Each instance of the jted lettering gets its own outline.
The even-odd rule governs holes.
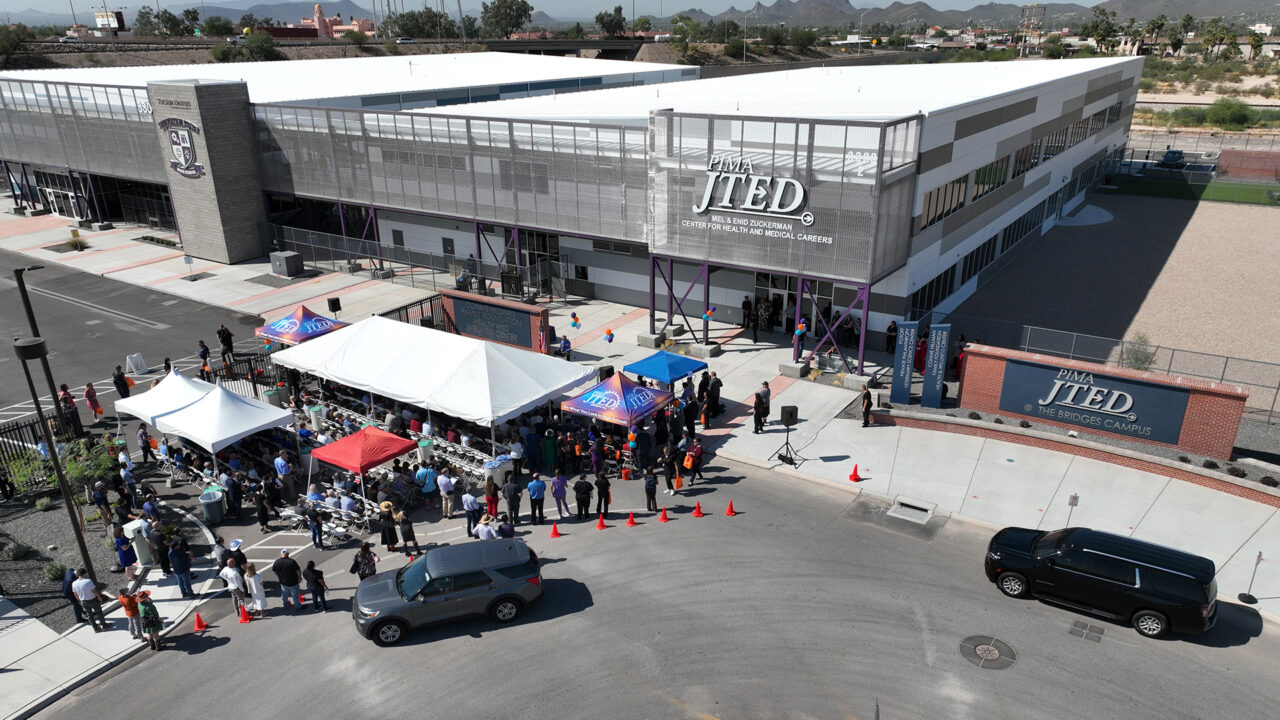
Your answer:
[[[706,171],[707,179],[700,201],[693,206],[693,211],[700,214],[713,207],[720,209],[758,214],[787,215],[801,208],[806,200],[806,190],[797,180],[754,174],[750,160],[722,155],[712,155]]]
[[[1126,416],[1135,404],[1131,394],[1094,385],[1094,379],[1091,373],[1062,369],[1059,373],[1046,397],[1037,401],[1039,405],[1046,406],[1054,404],[1084,409],[1111,415]]]

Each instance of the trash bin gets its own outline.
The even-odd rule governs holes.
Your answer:
[[[429,438],[424,438],[417,443],[417,452],[420,463],[428,463],[431,459],[431,447],[435,442]]]
[[[151,546],[142,533],[142,527],[149,522],[143,519],[139,519],[127,523],[123,528],[125,536],[132,544],[140,565],[155,565],[155,560],[152,556]]]
[[[213,525],[221,523],[224,515],[223,492],[216,490],[210,490],[203,493],[199,498],[203,515],[206,523]]]
[[[311,427],[318,432],[322,427],[322,414],[324,410],[324,407],[320,405],[314,405],[307,408]]]
[[[276,388],[265,390],[264,397],[266,402],[275,407],[279,408],[283,407],[283,404],[280,390]]]

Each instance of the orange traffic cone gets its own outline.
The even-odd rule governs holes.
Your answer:
[[[195,618],[193,630],[195,632],[201,632],[206,631],[208,627],[206,623],[202,618],[198,612],[195,614]]]
[[[596,526],[596,530],[601,530],[606,529],[605,521],[604,521],[602,513],[598,518],[598,522]]]
[[[626,525],[629,527],[634,527],[638,524],[635,520],[634,516],[634,512],[630,512]]]
[[[695,503],[695,508],[692,514],[692,517],[700,518],[705,516],[700,507],[700,502]]]
[[[850,482],[860,482],[862,479],[858,471],[858,466],[856,463],[852,472],[849,477]]]
[[[550,534],[550,538],[554,539],[562,537],[559,531],[557,523],[553,522],[553,526],[552,530]]]
[[[737,514],[734,509],[732,501],[730,501],[724,515],[732,517]]]
[[[252,621],[252,617],[249,613],[246,606],[241,605],[240,612],[239,623],[244,624],[250,623]]]
[[[662,510],[661,515],[659,521],[663,523],[669,522],[669,519],[667,515],[667,509],[664,507]]]

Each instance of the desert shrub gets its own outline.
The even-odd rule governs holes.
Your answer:
[[[1247,472],[1244,470],[1236,466],[1229,466],[1227,469],[1227,474],[1237,478],[1243,478],[1247,476]]]
[[[1275,487],[1280,486],[1280,480],[1278,480],[1272,476],[1265,476],[1260,479],[1260,483],[1266,486],[1271,487]]]
[[[1215,460],[1207,459],[1202,462],[1202,467],[1208,469],[1218,469],[1220,466]]]
[[[55,582],[63,580],[67,568],[63,563],[56,561],[51,561],[43,566],[42,571],[43,575],[49,580]]]
[[[980,420],[982,416],[975,411],[970,411],[967,417],[972,420]]]
[[[57,502],[51,497],[46,496],[36,499],[35,506],[36,510],[43,512],[56,508]]]
[[[14,542],[7,546],[4,552],[4,557],[9,560],[18,561],[25,559],[33,553],[33,548],[20,542]]]

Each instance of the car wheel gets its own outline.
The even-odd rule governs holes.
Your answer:
[[[407,631],[407,627],[403,622],[396,620],[391,620],[380,623],[373,628],[371,633],[371,637],[376,644],[384,647],[394,645],[400,642],[404,637]]]
[[[1010,597],[1018,598],[1025,597],[1028,593],[1028,587],[1026,579],[1023,575],[1015,572],[1007,572],[999,575],[997,579],[997,584],[1002,593]]]
[[[500,623],[508,623],[516,619],[522,610],[524,604],[516,598],[502,598],[493,604],[490,610],[490,614],[493,619]]]
[[[1132,622],[1134,627],[1141,635],[1151,638],[1160,638],[1168,631],[1168,622],[1166,617],[1159,612],[1144,610],[1134,614]]]

